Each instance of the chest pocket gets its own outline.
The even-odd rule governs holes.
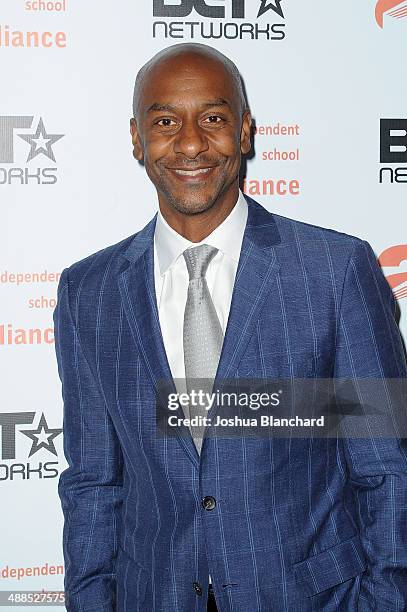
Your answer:
[[[287,353],[268,353],[261,355],[243,357],[236,373],[237,377],[270,378],[311,378],[318,375],[318,367],[320,356],[314,354],[308,350],[292,352],[289,357]]]

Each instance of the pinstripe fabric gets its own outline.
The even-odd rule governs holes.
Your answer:
[[[63,270],[55,312],[56,350],[64,403],[64,449],[69,466],[60,476],[59,491],[65,518],[63,542],[66,570],[67,612],[169,612],[205,612],[209,571],[221,612],[401,611],[407,609],[407,536],[404,528],[407,518],[407,465],[405,441],[357,439],[303,439],[205,438],[200,458],[190,435],[161,439],[155,436],[155,381],[171,378],[160,329],[154,289],[153,256],[154,217],[142,231]],[[274,377],[407,377],[407,366],[395,318],[395,301],[367,241],[270,213],[248,197],[249,213],[217,375],[218,379],[241,376]],[[204,509],[200,500],[209,494],[218,500],[212,512]],[[202,584],[203,595],[195,593],[193,582]]]

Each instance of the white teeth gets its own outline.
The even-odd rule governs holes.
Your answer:
[[[181,175],[190,176],[197,176],[197,175],[206,173],[211,169],[209,168],[203,168],[205,169],[193,170],[195,171],[189,170],[190,171],[182,170],[175,170],[176,173]]]

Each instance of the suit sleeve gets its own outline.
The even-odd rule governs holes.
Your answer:
[[[65,563],[65,586],[66,608],[68,612],[113,612],[115,593],[115,556],[117,548],[117,522],[118,508],[121,502],[123,464],[120,446],[99,385],[93,374],[82,349],[72,315],[75,311],[75,291],[72,291],[72,304],[70,304],[70,285],[67,268],[62,273],[58,288],[58,299],[54,314],[57,362],[59,375],[62,383],[64,451],[68,466],[60,475],[58,490],[64,515],[63,548]]]
[[[407,609],[407,440],[402,438],[378,437],[344,438],[343,442],[350,481],[355,493],[358,508],[360,535],[369,566],[362,577],[358,608],[359,612],[383,611],[394,612]],[[371,246],[365,241],[357,240],[348,263],[342,294],[338,321],[334,376],[352,379],[375,379],[374,385],[382,384],[385,393],[390,379],[407,379],[406,359],[400,334],[395,318],[396,304],[393,294],[378,264]],[[405,395],[401,406],[397,410],[405,408]],[[390,399],[389,410],[395,408]]]

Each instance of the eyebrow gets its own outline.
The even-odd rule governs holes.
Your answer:
[[[147,110],[147,112],[152,112],[156,111],[161,112],[176,112],[177,108],[169,104],[153,103]],[[218,98],[211,101],[205,102],[202,105],[202,107],[206,108],[224,106],[228,106],[230,109],[230,104],[224,98]]]

